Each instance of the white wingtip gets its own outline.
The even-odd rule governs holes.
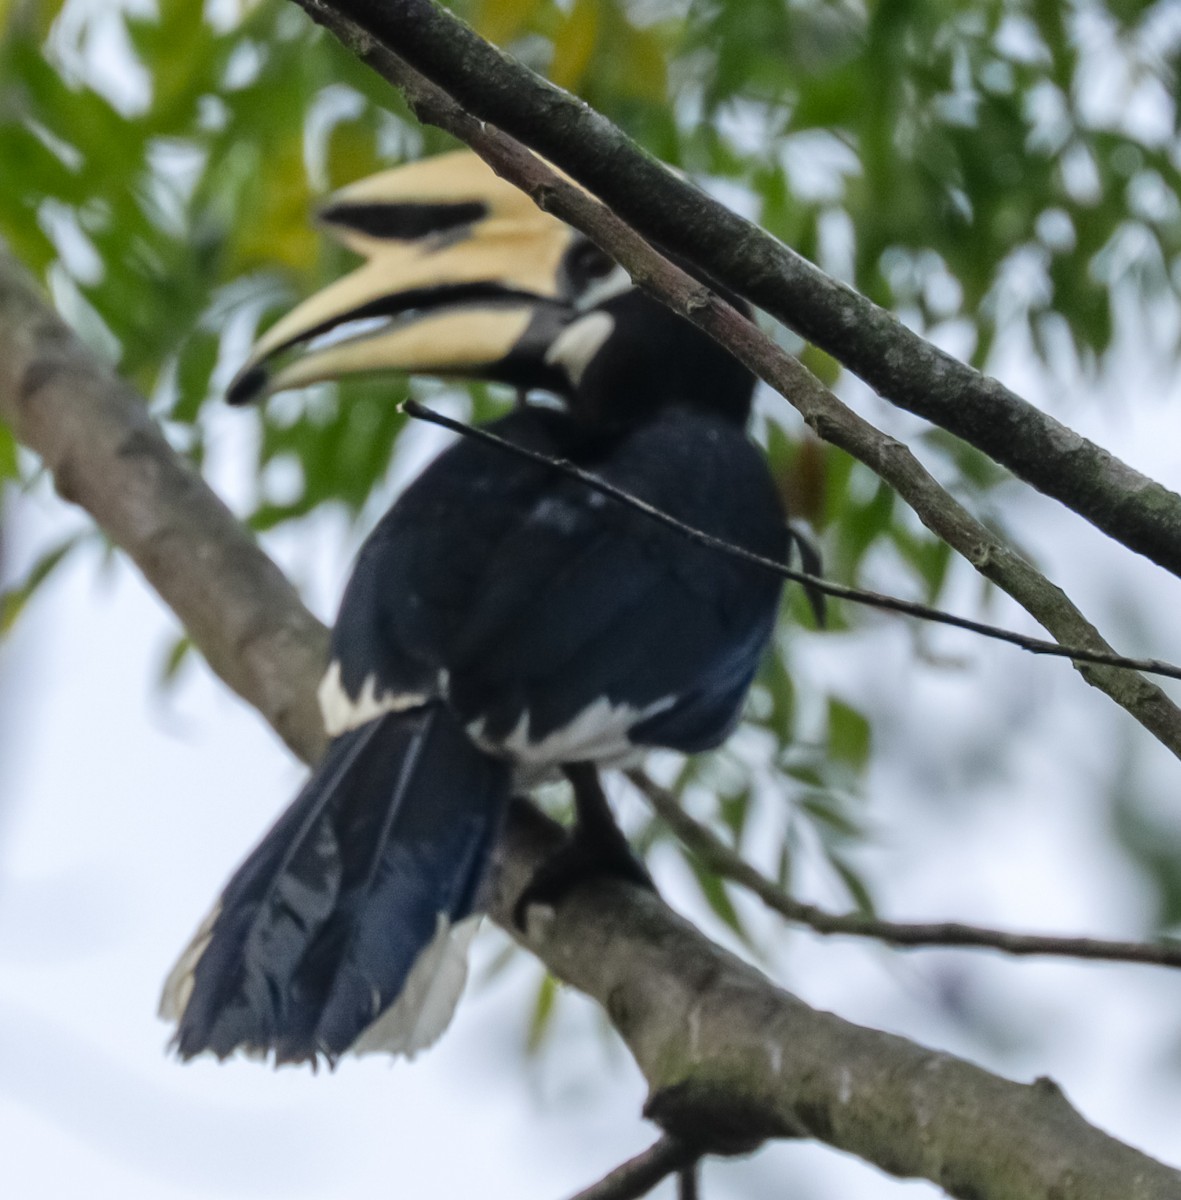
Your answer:
[[[325,729],[330,737],[335,737],[366,724],[388,712],[406,711],[424,704],[429,699],[425,694],[378,692],[376,675],[371,674],[365,679],[358,697],[351,696],[343,684],[340,661],[332,661],[318,688],[318,697]]]
[[[349,1052],[358,1055],[385,1053],[411,1058],[435,1042],[450,1023],[466,982],[468,949],[480,923],[480,915],[469,916],[453,927],[441,912],[434,937],[417,959],[397,1000],[353,1042]]]
[[[190,1000],[194,985],[194,971],[212,938],[213,928],[220,914],[221,909],[219,903],[205,918],[169,973],[164,983],[158,1007],[158,1017],[174,1025],[178,1025]]]

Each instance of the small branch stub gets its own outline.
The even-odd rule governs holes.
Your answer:
[[[646,1151],[624,1163],[595,1184],[579,1192],[570,1200],[633,1200],[646,1195],[662,1181],[672,1175],[691,1172],[698,1156],[689,1146],[673,1137],[665,1136]]]

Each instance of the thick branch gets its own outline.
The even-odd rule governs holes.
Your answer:
[[[1181,1173],[1161,1166],[1086,1124],[1050,1079],[1021,1086],[964,1061],[808,1007],[711,943],[648,891],[607,883],[577,889],[548,922],[534,918],[527,943],[560,978],[601,1002],[650,1084],[647,1114],[688,1144],[737,1153],[768,1137],[813,1136],[902,1177],[924,1177],[965,1200],[1175,1200],[1181,1193]],[[522,867],[542,859],[556,843],[553,825],[534,811],[521,808],[512,824],[496,912],[506,914],[529,875]]]
[[[1048,1080],[1022,1087],[947,1055],[812,1010],[715,946],[646,891],[606,885],[576,890],[550,920],[534,920],[527,943],[555,973],[602,1003],[650,1082],[649,1114],[687,1144],[725,1151],[749,1148],[768,1136],[812,1135],[901,1175],[931,1178],[954,1195],[981,1200],[1174,1200],[1181,1192],[1181,1175],[1088,1126]],[[84,505],[114,539],[132,552],[150,582],[191,621],[189,630],[199,647],[306,759],[313,759],[323,741],[315,727],[313,694],[323,656],[324,634],[277,571],[190,468],[173,455],[135,396],[43,307],[24,274],[0,253],[0,413],[48,462],[64,495]],[[562,836],[552,823],[520,804],[506,835],[494,914],[506,926],[522,885]]]
[[[1015,393],[923,340],[892,316],[660,165],[600,114],[486,42],[434,0],[296,0],[319,22],[341,13],[452,95],[474,117],[493,124],[539,152],[587,187],[649,240],[691,263],[798,332],[858,374],[887,399],[951,431],[981,449],[1030,484],[1072,508],[1110,536],[1181,576],[1181,498],[1026,402]]]
[[[322,672],[327,656],[327,631],[302,605],[293,588],[222,503],[168,445],[139,396],[84,345],[44,303],[34,283],[0,246],[0,416],[19,440],[41,456],[63,498],[81,505],[128,555],[185,626],[218,676],[265,717],[292,749],[306,759],[318,755],[324,743],[323,725],[307,681]]]
[[[910,504],[924,524],[966,558],[980,573],[1006,591],[1060,642],[1100,653],[1116,653],[1068,597],[955,500],[902,444],[882,433],[843,404],[820,381],[730,305],[726,304],[657,252],[613,212],[561,178],[511,138],[473,118],[448,95],[331,10],[317,5],[313,13],[376,71],[404,93],[419,117],[465,141],[500,173],[527,192],[541,206],[581,229],[628,270],[639,283],[734,352],[748,367],[788,399],[821,436],[870,466]],[[1181,713],[1162,689],[1133,672],[1076,662],[1082,677],[1125,709],[1179,758],[1181,754]]]

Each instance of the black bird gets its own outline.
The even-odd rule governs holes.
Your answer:
[[[285,1062],[381,1049],[411,1055],[442,1032],[463,985],[465,945],[514,783],[566,769],[581,814],[570,852],[643,880],[603,806],[593,765],[623,764],[649,746],[696,752],[718,746],[733,728],[776,617],[780,578],[694,542],[554,469],[464,437],[444,452],[408,487],[366,540],[343,598],[320,696],[330,747],[301,792],[231,880],[166,983],[161,1012],[175,1023],[180,1056],[241,1050]],[[695,328],[637,290],[606,256],[463,151],[381,174],[340,192],[322,214],[330,233],[367,258],[358,270],[310,299],[269,330],[230,389],[231,402],[344,374],[382,369],[494,379],[549,398],[523,404],[488,427],[519,446],[568,459],[696,528],[781,562],[791,539],[779,498],[761,454],[745,435],[754,382],[747,370]],[[551,894],[571,864],[536,880],[533,897]]]

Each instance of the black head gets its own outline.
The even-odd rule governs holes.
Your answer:
[[[720,413],[742,426],[748,420],[755,379],[748,370],[714,340],[652,297],[629,285],[570,322],[550,351],[550,360],[563,366],[570,411],[577,419],[599,427],[625,427],[643,420],[667,406],[682,406]]]

